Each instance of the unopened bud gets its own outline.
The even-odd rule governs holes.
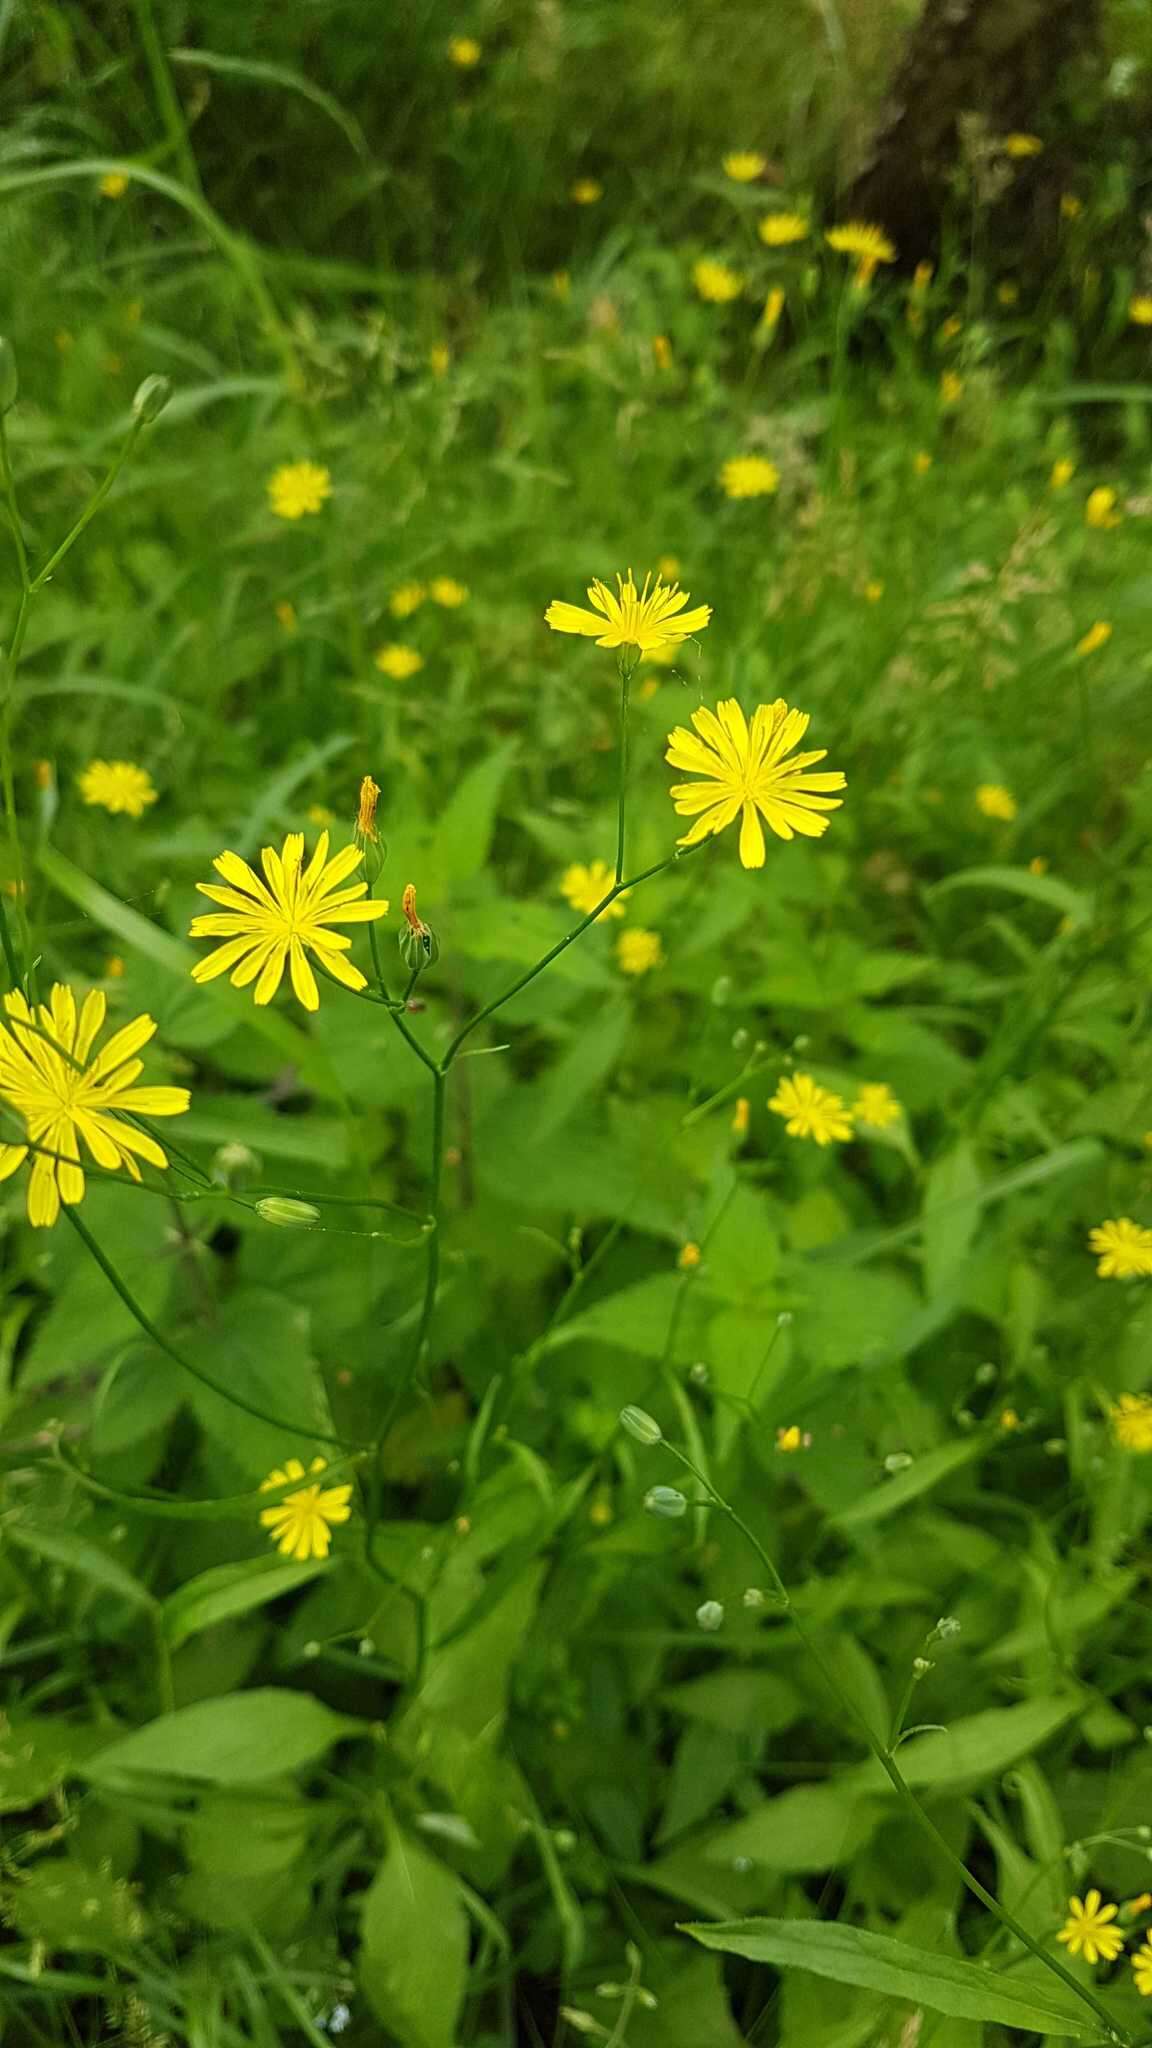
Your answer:
[[[663,1434],[660,1425],[650,1414],[637,1406],[629,1405],[622,1410],[619,1418],[621,1426],[638,1442],[647,1446],[653,1446],[661,1442]]]
[[[376,817],[380,788],[371,776],[366,774],[362,779],[359,792],[358,813],[354,833],[356,844],[363,849],[366,843],[377,841]]]
[[[687,1512],[688,1502],[684,1494],[677,1489],[663,1485],[652,1487],[645,1495],[643,1504],[646,1511],[659,1518],[668,1519],[676,1519],[681,1517]]]
[[[962,1625],[956,1617],[949,1615],[940,1618],[928,1638],[929,1643],[934,1641],[943,1642],[955,1637],[961,1632]]]
[[[913,1658],[912,1669],[913,1673],[918,1679],[928,1674],[934,1667],[932,1661],[921,1656]]]
[[[15,403],[19,393],[19,378],[16,357],[11,342],[4,336],[0,336],[0,413],[7,413]]]
[[[132,408],[135,418],[145,425],[153,423],[166,407],[172,395],[171,381],[164,375],[151,375],[143,380],[137,389],[132,402]]]
[[[748,1609],[760,1609],[766,1604],[764,1591],[760,1588],[753,1585],[745,1589],[742,1598],[742,1605]]]
[[[725,1616],[722,1604],[714,1600],[709,1600],[702,1603],[696,1610],[696,1620],[699,1627],[707,1632],[716,1632],[722,1627]]]
[[[255,1205],[256,1211],[265,1222],[284,1228],[308,1229],[320,1221],[320,1211],[310,1203],[292,1198],[266,1197],[257,1201]]]
[[[410,883],[405,886],[402,899],[402,908],[406,928],[399,933],[399,947],[403,961],[411,973],[418,973],[435,964],[440,954],[439,942],[430,928],[416,913],[416,887]]]
[[[915,1462],[911,1454],[904,1452],[894,1452],[886,1457],[883,1462],[885,1471],[891,1475],[898,1474],[910,1468]]]

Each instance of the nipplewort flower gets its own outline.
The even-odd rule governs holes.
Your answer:
[[[300,1459],[288,1459],[283,1469],[277,1468],[261,1483],[261,1492],[283,1486],[290,1481],[310,1479],[311,1483],[287,1495],[277,1504],[261,1511],[260,1521],[269,1531],[280,1552],[301,1562],[328,1557],[331,1541],[331,1526],[349,1521],[352,1486],[347,1484],[324,1488],[317,1483],[318,1476],[328,1468],[322,1456],[311,1460],[307,1476]]]
[[[695,734],[680,726],[670,734],[666,758],[670,764],[707,779],[672,786],[671,794],[677,813],[697,819],[678,844],[688,847],[727,828],[740,815],[739,855],[744,868],[762,868],[766,857],[761,815],[773,833],[788,841],[796,834],[816,838],[824,833],[830,820],[823,814],[840,806],[843,799],[830,793],[846,786],[841,771],[806,772],[827,755],[823,748],[789,757],[806,733],[810,716],[788,707],[782,698],[756,708],[750,725],[736,699],[721,700],[715,711],[702,707],[691,715]]]
[[[1102,1905],[1100,1890],[1090,1889],[1083,1900],[1073,1896],[1068,1901],[1068,1919],[1057,1935],[1057,1940],[1067,1946],[1073,1956],[1083,1954],[1086,1961],[1093,1966],[1098,1960],[1113,1961],[1123,1948],[1124,1940],[1122,1932],[1109,1924],[1117,1916],[1118,1908],[1115,1904]]]
[[[618,573],[616,594],[599,579],[594,579],[586,591],[592,611],[556,599],[548,606],[544,617],[552,630],[594,638],[599,646],[610,649],[633,645],[644,655],[667,646],[674,646],[706,627],[713,613],[707,605],[685,613],[689,595],[676,584],[665,585],[659,576],[646,576],[642,590],[638,593],[631,568],[625,580]]]
[[[224,851],[213,863],[224,884],[196,884],[198,891],[224,907],[224,912],[196,916],[189,929],[192,937],[219,937],[225,942],[191,968],[193,979],[202,984],[228,972],[235,987],[256,983],[254,994],[257,1005],[270,1003],[288,966],[296,998],[311,1012],[319,1007],[319,993],[307,955],[312,954],[325,973],[355,992],[366,987],[365,977],[344,957],[352,940],[330,926],[371,921],[387,914],[387,903],[366,898],[368,883],[362,879],[342,888],[363,860],[362,849],[352,844],[329,860],[327,831],[322,832],[310,862],[303,866],[304,834],[288,834],[280,853],[267,846],[262,851],[263,878],[234,852]]]

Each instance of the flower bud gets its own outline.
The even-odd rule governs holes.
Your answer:
[[[663,1434],[660,1425],[650,1414],[637,1406],[629,1405],[622,1410],[619,1418],[621,1426],[638,1442],[647,1446],[653,1446],[661,1442]]]
[[[11,342],[4,336],[0,336],[0,414],[7,413],[16,402],[19,389],[19,380],[17,362]]]
[[[687,1512],[688,1502],[685,1496],[677,1489],[663,1485],[652,1487],[645,1495],[643,1504],[646,1511],[659,1518],[668,1519],[676,1519],[681,1517]]]
[[[763,1607],[766,1603],[765,1595],[761,1587],[751,1586],[745,1589],[742,1598],[742,1603],[745,1608],[755,1610]]]
[[[257,1201],[255,1205],[256,1211],[265,1222],[281,1227],[292,1229],[307,1229],[313,1227],[320,1219],[320,1211],[310,1203],[292,1198],[266,1197]]]
[[[723,1604],[714,1600],[709,1600],[702,1603],[696,1610],[696,1620],[699,1627],[707,1632],[717,1632],[722,1626],[725,1618]]]
[[[414,884],[410,883],[405,886],[402,899],[402,909],[407,927],[399,933],[399,948],[403,962],[412,974],[416,974],[435,964],[439,957],[440,947],[436,936],[416,912],[416,893]]]
[[[132,409],[135,418],[144,425],[152,424],[166,407],[172,395],[171,381],[163,375],[151,375],[143,380],[134,394]]]

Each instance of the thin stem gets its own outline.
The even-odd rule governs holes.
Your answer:
[[[31,966],[31,947],[25,905],[25,885],[17,816],[11,740],[12,702],[18,660],[27,625],[31,594],[29,569],[4,417],[0,412],[0,482],[17,557],[21,594],[12,639],[3,667],[3,687],[0,708],[0,782],[11,855],[21,941],[26,967]],[[20,978],[5,914],[0,932],[11,987],[18,987]]]
[[[7,509],[18,561],[21,588],[23,592],[28,592],[30,579],[21,519],[19,513],[12,470],[4,415],[0,411],[0,484]]]
[[[447,1060],[442,1066],[438,1064],[420,1043],[405,1021],[401,1011],[391,1006],[389,1012],[395,1026],[412,1050],[434,1077],[442,1076],[447,1070]]]
[[[201,190],[197,164],[189,140],[182,109],[175,90],[164,49],[153,14],[151,0],[134,0],[134,12],[157,104],[174,158],[187,185],[196,193]]]
[[[620,698],[619,770],[617,815],[617,845],[614,883],[618,888],[623,878],[625,851],[627,782],[629,767],[629,689],[635,661],[629,662],[626,658],[630,650],[622,647],[619,658]]]
[[[43,567],[37,573],[28,587],[28,597],[35,596],[51,577],[103,503],[134,447],[143,429],[144,421],[138,418],[133,422],[121,446],[104,477],[72,528]],[[14,664],[20,649],[15,634],[10,658]]]

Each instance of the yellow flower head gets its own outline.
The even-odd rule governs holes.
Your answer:
[[[31,1156],[27,1206],[30,1223],[39,1228],[55,1224],[61,1204],[78,1205],[85,1195],[85,1175],[80,1163],[80,1139],[98,1166],[141,1180],[137,1157],[163,1169],[168,1159],[156,1140],[124,1118],[178,1115],[189,1108],[186,1088],[134,1085],[143,1069],[136,1055],[157,1030],[155,1020],[144,1014],[116,1031],[99,1054],[91,1056],[106,1015],[105,993],[91,990],[78,1010],[72,989],[59,983],[53,986],[48,1004],[32,1010],[19,990],[4,996],[5,1021],[0,1022],[0,1100],[23,1120],[27,1143],[0,1143],[0,1180],[7,1179]]]
[[[469,595],[468,586],[448,576],[440,576],[432,579],[428,586],[428,594],[432,601],[443,608],[450,609],[459,608],[467,602]]]
[[[1152,1395],[1123,1393],[1111,1408],[1110,1415],[1114,1439],[1121,1448],[1135,1452],[1146,1453],[1152,1452]]]
[[[730,1128],[734,1135],[742,1138],[747,1134],[750,1123],[751,1104],[749,1098],[741,1097],[736,1100],[734,1105]]]
[[[147,771],[128,762],[93,759],[80,776],[78,785],[84,802],[91,806],[100,806],[115,814],[125,814],[135,818],[143,816],[145,809],[157,800],[157,793]]]
[[[570,198],[576,205],[587,206],[598,203],[603,195],[603,187],[599,180],[589,177],[583,177],[575,181],[570,188]]]
[[[290,635],[295,634],[298,629],[298,620],[295,605],[289,600],[279,600],[274,607],[276,618],[283,631]]]
[[[1028,865],[1028,872],[1034,876],[1041,877],[1048,872],[1049,862],[1046,857],[1037,855],[1030,858]]]
[[[1076,194],[1069,193],[1063,193],[1060,200],[1060,209],[1061,217],[1067,221],[1072,221],[1080,217],[1083,212],[1083,203]]]
[[[1108,1219],[1089,1233],[1089,1247],[1098,1258],[1097,1277],[1125,1279],[1152,1275],[1152,1230],[1138,1225],[1130,1218]]]
[[[769,460],[758,456],[743,456],[729,459],[722,467],[719,480],[726,495],[731,499],[741,499],[774,494],[778,488],[780,479],[778,468]]]
[[[836,252],[856,258],[855,282],[861,286],[868,285],[879,264],[890,264],[896,260],[897,251],[883,229],[873,223],[849,222],[827,230],[824,237],[826,244]]]
[[[1077,644],[1075,651],[1078,657],[1089,656],[1107,643],[1112,636],[1113,628],[1109,622],[1096,621],[1088,629]]]
[[[866,601],[872,604],[880,603],[885,593],[885,583],[879,579],[871,579],[863,585],[863,595]]]
[[[460,69],[473,69],[479,63],[482,53],[481,44],[473,37],[464,35],[450,37],[447,47],[448,59]]]
[[[841,806],[842,799],[829,793],[845,787],[845,776],[839,771],[808,773],[813,764],[827,757],[823,749],[788,757],[806,734],[810,716],[789,708],[782,699],[756,708],[750,726],[736,699],[721,700],[715,711],[702,707],[691,715],[695,733],[678,726],[670,735],[665,760],[706,780],[674,785],[670,791],[677,813],[697,820],[678,844],[688,847],[727,828],[740,815],[739,855],[744,868],[762,868],[766,855],[760,816],[777,836],[788,841],[796,834],[816,838],[824,833],[830,820],[823,814]]]
[[[1120,524],[1123,516],[1117,509],[1117,492],[1112,486],[1099,486],[1090,492],[1085,504],[1084,516],[1086,524],[1091,528],[1105,530],[1113,528]]]
[[[1149,1937],[1131,1957],[1135,1984],[1138,1994],[1144,1997],[1152,1997],[1152,1937]]]
[[[377,842],[376,815],[381,790],[370,774],[362,778],[359,792],[358,813],[355,828],[356,841],[362,847],[366,841]]]
[[[1013,132],[1003,136],[1002,145],[1004,153],[1009,157],[1016,160],[1023,160],[1039,155],[1045,146],[1040,138],[1032,134],[1024,132]]]
[[[1061,490],[1065,488],[1075,473],[1076,465],[1074,460],[1066,457],[1059,458],[1053,463],[1049,478],[1049,487],[1053,490]]]
[[[777,1427],[775,1448],[778,1453],[794,1454],[808,1447],[809,1440],[797,1425]]]
[[[1018,808],[1016,800],[1010,791],[1002,785],[983,784],[977,787],[975,800],[978,808],[985,817],[1005,822],[1012,822],[1017,815]]]
[[[1020,1427],[1020,1418],[1018,1412],[1013,1408],[1007,1407],[1001,1411],[998,1421],[1000,1429],[1007,1433],[1016,1432]]]
[[[673,353],[670,339],[662,333],[652,337],[651,347],[654,366],[658,371],[667,372],[673,367]]]
[[[224,884],[196,884],[198,891],[224,907],[224,912],[196,916],[190,927],[190,936],[219,938],[225,942],[191,968],[193,979],[202,985],[227,972],[236,988],[256,983],[254,994],[257,1005],[270,1003],[288,966],[295,997],[311,1012],[319,1007],[319,995],[308,956],[311,952],[325,973],[355,992],[366,987],[365,977],[344,956],[352,942],[346,934],[330,929],[332,925],[367,922],[387,914],[387,903],[365,899],[368,885],[363,879],[343,888],[363,859],[362,851],[352,844],[328,861],[328,832],[322,832],[310,862],[304,867],[304,834],[288,834],[280,853],[267,846],[262,851],[263,878],[234,852],[224,851],[213,863]]]
[[[1128,306],[1128,316],[1131,323],[1142,326],[1152,326],[1152,294],[1141,293],[1131,296]]]
[[[782,287],[774,286],[768,291],[757,329],[758,334],[765,337],[772,337],[779,322],[785,304],[786,296]]]
[[[1152,1908],[1152,1892],[1144,1892],[1124,1902],[1121,1907],[1121,1916],[1128,1918],[1136,1917]]]
[[[921,450],[916,452],[912,462],[916,475],[925,475],[933,465],[933,456],[927,451]]]
[[[388,607],[393,617],[399,620],[406,618],[415,612],[424,602],[427,596],[427,592],[424,586],[418,582],[412,581],[399,586],[391,595],[388,601]]]
[[[309,461],[280,466],[269,479],[267,487],[271,510],[278,517],[292,521],[318,513],[331,494],[331,478],[328,468]]]
[[[833,1141],[846,1142],[854,1136],[852,1112],[846,1108],[840,1096],[821,1087],[809,1074],[780,1077],[776,1092],[768,1101],[768,1108],[786,1120],[785,1128],[788,1135],[801,1138],[811,1138],[821,1147]]]
[[[997,292],[998,303],[1007,308],[1015,307],[1019,303],[1020,295],[1020,285],[1015,279],[1005,279],[998,285]]]
[[[678,1255],[677,1262],[678,1268],[682,1271],[692,1271],[700,1265],[702,1256],[700,1247],[695,1241],[687,1241],[682,1245]]]
[[[692,269],[692,278],[698,296],[707,302],[719,304],[730,302],[740,296],[744,288],[744,276],[723,263],[709,258],[697,260]]]
[[[374,657],[374,664],[378,670],[392,679],[399,681],[407,680],[419,672],[425,664],[420,652],[409,646],[399,643],[389,643],[378,649]]]
[[[552,630],[595,638],[597,645],[606,648],[637,647],[644,656],[664,647],[677,647],[687,638],[707,627],[712,614],[708,605],[684,612],[690,596],[675,584],[665,586],[658,573],[653,584],[649,574],[638,594],[631,568],[625,580],[617,575],[617,593],[613,594],[601,580],[594,579],[587,591],[591,611],[557,600],[549,604],[544,617]]]
[[[806,217],[795,213],[775,212],[765,215],[759,222],[758,233],[761,240],[767,247],[780,247],[794,244],[805,239],[810,231],[810,224]]]
[[[887,1084],[881,1083],[861,1084],[857,1099],[850,1112],[857,1122],[875,1129],[883,1129],[899,1121],[902,1115],[902,1107]]]
[[[331,1547],[331,1526],[349,1521],[352,1485],[346,1484],[322,1489],[315,1478],[327,1469],[325,1458],[317,1457],[311,1461],[307,1476],[300,1459],[288,1459],[283,1469],[274,1469],[261,1484],[261,1492],[281,1487],[291,1481],[309,1478],[311,1483],[285,1496],[275,1505],[260,1512],[260,1518],[280,1552],[301,1562],[326,1558]]]
[[[100,178],[98,188],[101,196],[114,200],[122,198],[127,191],[129,182],[126,175],[114,172],[105,174]]]
[[[939,387],[941,403],[947,406],[957,405],[963,394],[964,382],[954,371],[947,370],[942,373]]]
[[[1057,1935],[1057,1940],[1067,1946],[1073,1957],[1082,1954],[1089,1965],[1094,1965],[1100,1960],[1113,1961],[1123,1948],[1124,1938],[1120,1930],[1108,1924],[1117,1916],[1118,1908],[1115,1904],[1102,1905],[1100,1892],[1092,1888],[1083,1900],[1073,1896],[1068,1902],[1068,1919]]]
[[[734,182],[743,183],[753,182],[762,175],[768,161],[762,153],[751,151],[737,151],[725,155],[722,161],[722,166],[726,176]]]
[[[623,973],[634,976],[642,975],[662,965],[665,958],[660,933],[642,928],[631,928],[622,932],[617,940],[616,951],[617,964]]]
[[[447,373],[451,363],[451,351],[446,343],[440,342],[433,345],[429,352],[429,366],[434,376],[438,378],[444,377]]]
[[[565,870],[560,882],[561,892],[573,909],[584,915],[590,915],[604,899],[613,885],[614,873],[603,860],[595,860],[589,864],[574,863]],[[623,917],[629,891],[624,891],[603,909],[598,920]]]

